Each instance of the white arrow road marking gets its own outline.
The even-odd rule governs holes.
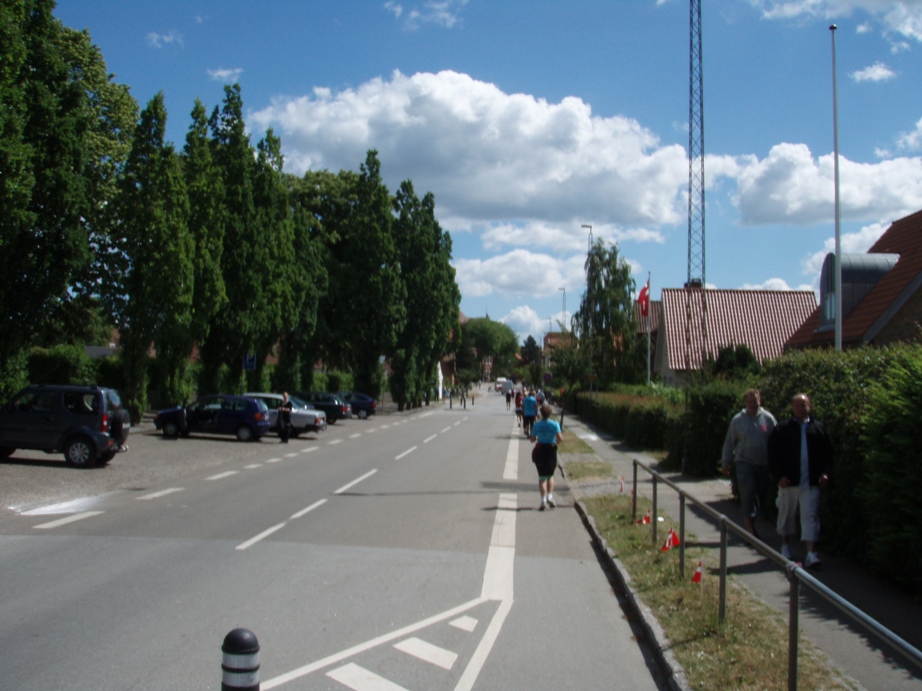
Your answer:
[[[393,645],[394,648],[431,664],[442,668],[449,671],[459,656],[455,653],[422,640],[416,637],[412,637]]]
[[[407,691],[405,688],[391,682],[353,663],[351,663],[326,673],[328,676],[355,691]]]
[[[469,633],[473,632],[476,627],[478,620],[472,617],[465,615],[448,623],[454,627],[460,629]]]
[[[104,513],[103,511],[88,511],[76,514],[60,519],[39,525],[33,526],[33,529],[50,529],[81,520]]]

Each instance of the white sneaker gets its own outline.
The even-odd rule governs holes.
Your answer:
[[[547,503],[549,508],[554,509],[552,508],[556,508],[556,504],[554,500],[552,498],[548,498]]]
[[[809,569],[819,567],[821,564],[821,560],[815,552],[808,552],[805,562],[805,566]]]
[[[788,544],[783,544],[781,548],[781,553],[784,558],[791,560],[792,558],[790,547]]]

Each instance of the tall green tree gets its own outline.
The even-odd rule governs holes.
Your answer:
[[[199,386],[206,391],[240,391],[247,386],[243,368],[243,355],[254,354],[264,342],[273,318],[268,306],[269,292],[266,279],[270,271],[270,252],[262,226],[258,221],[254,195],[256,156],[246,131],[240,86],[236,84],[224,87],[224,99],[221,106],[215,108],[209,121],[212,138],[212,153],[224,186],[223,220],[224,236],[221,265],[228,300],[216,314],[209,334],[202,347],[203,379]]]
[[[155,347],[159,365],[160,380],[157,384],[165,401],[175,402],[186,397],[184,385],[190,352],[188,336],[193,310],[194,265],[195,245],[188,229],[189,205],[181,163],[172,145],[165,142],[166,114],[162,91],[153,97],[142,112],[122,179],[119,208],[122,220],[123,250],[128,260],[128,269],[122,280],[124,299],[118,322],[129,384],[129,404],[137,415],[147,408],[147,353],[151,344]]]
[[[55,305],[69,299],[77,277],[87,270],[93,257],[90,233],[106,215],[107,202],[111,201],[114,176],[124,158],[128,133],[135,119],[124,115],[134,107],[126,88],[114,85],[97,48],[92,46],[88,34],[67,29],[51,15],[55,4],[50,0],[8,0],[0,4],[0,104],[0,327],[0,362],[4,363],[33,340],[46,315]]]
[[[451,238],[440,227],[434,213],[434,196],[429,192],[421,202],[416,195],[411,180],[402,182],[394,200],[394,208],[397,215],[394,226],[400,269],[407,290],[406,305],[407,318],[390,358],[391,369],[390,390],[401,411],[407,405],[419,405],[435,382],[437,365],[447,349],[451,331],[457,324],[460,295],[451,265]]]
[[[456,351],[456,359],[459,370],[465,372],[475,372],[480,380],[485,378],[487,360],[492,361],[492,371],[495,376],[502,376],[498,373],[511,372],[519,347],[516,333],[507,325],[486,317],[470,319],[462,326],[460,344]],[[468,382],[474,380],[469,377]]]
[[[196,99],[191,115],[192,122],[187,133],[182,155],[183,169],[189,201],[188,227],[194,243],[193,313],[187,336],[188,340],[187,346],[190,352],[195,344],[203,344],[208,338],[214,318],[227,301],[227,294],[221,265],[223,253],[224,231],[224,186],[220,171],[214,161],[206,111],[201,101]]]
[[[619,256],[617,245],[611,245],[601,239],[594,241],[586,261],[587,287],[582,297],[579,310],[574,319],[579,328],[581,348],[586,349],[596,375],[604,386],[614,382],[637,383],[641,381],[642,358],[635,338],[637,326],[633,316],[633,293],[635,286],[628,263]]]
[[[520,352],[521,361],[528,374],[528,381],[535,385],[540,385],[544,371],[543,352],[533,336],[529,335],[521,347]]]

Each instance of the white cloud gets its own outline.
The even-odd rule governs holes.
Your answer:
[[[893,78],[897,75],[887,66],[883,62],[878,62],[873,65],[854,72],[850,75],[853,80],[857,82],[870,81],[876,82],[885,81]]]
[[[507,253],[493,256],[486,259],[455,259],[453,263],[456,273],[456,279],[463,295],[467,297],[482,297],[496,293],[546,297],[556,294],[560,287],[579,289],[585,282],[584,263],[586,254],[578,254],[567,257],[557,257],[521,249],[516,249]]]
[[[885,34],[898,34],[904,37],[922,42],[922,4],[917,0],[748,0],[752,5],[762,10],[763,16],[767,19],[815,19],[832,20],[849,17],[858,12],[868,15],[874,22],[880,24]],[[861,31],[867,30],[868,22],[862,22],[859,26]]]
[[[841,235],[840,241],[842,254],[861,254],[866,252],[890,226],[890,222],[878,222],[864,227],[856,233],[846,233]],[[835,251],[835,237],[826,239],[823,249],[807,257],[802,264],[802,274],[813,276],[814,280],[814,285],[818,286],[823,262],[827,254]]]
[[[513,329],[516,333],[519,344],[523,344],[530,334],[541,344],[542,336],[546,331],[559,329],[560,314],[542,318],[534,309],[527,305],[522,305],[514,308],[497,320]]]
[[[223,68],[213,70],[209,69],[207,72],[210,78],[215,81],[219,81],[227,83],[233,83],[238,81],[243,72],[243,68],[224,69]]]
[[[791,288],[785,280],[777,277],[775,278],[770,278],[760,284],[743,284],[739,289],[746,290],[759,290],[782,291],[799,290],[797,291],[813,290],[813,287],[805,284],[802,284],[795,288]]]
[[[413,5],[406,14],[403,25],[407,30],[414,30],[425,24],[429,24],[451,28],[461,21],[460,13],[469,0],[430,0]],[[396,19],[400,19],[404,14],[404,6],[391,0],[384,4],[385,9],[393,13]]]
[[[384,4],[385,9],[394,13],[395,17],[399,19],[403,12],[403,7],[399,4],[389,0],[389,1]]]
[[[175,43],[179,44],[181,47],[183,44],[183,40],[182,35],[172,29],[169,34],[159,34],[155,32],[151,32],[147,34],[146,39],[149,46],[159,49],[168,44]]]
[[[547,248],[559,256],[566,253],[585,252],[588,246],[587,231],[576,221],[563,224],[555,224],[537,221],[522,223],[499,223],[488,226],[482,230],[481,235],[485,249],[492,250],[507,246],[516,247]],[[665,239],[660,231],[643,228],[623,228],[607,225],[593,226],[593,239],[603,239],[610,243],[635,242],[652,242],[664,245]]]
[[[526,94],[506,94],[495,86],[455,72],[444,71],[437,74],[421,73],[408,77],[396,71],[389,80],[376,78],[354,89],[337,92],[317,87],[310,96],[275,99],[271,106],[255,113],[250,120],[264,128],[272,126],[283,135],[286,159],[297,174],[309,169],[355,169],[370,148],[379,150],[387,184],[394,187],[403,179],[412,178],[417,188],[432,191],[439,203],[438,216],[466,219],[469,223],[536,219],[561,224],[588,217],[601,226],[641,227],[680,223],[686,216],[687,159],[682,145],[661,145],[657,137],[635,120],[621,116],[593,117],[590,106],[574,96],[553,104]]]
[[[897,140],[897,144],[901,150],[915,151],[922,150],[922,118],[916,122],[915,130],[906,133],[902,133]]]
[[[761,161],[754,157],[741,157],[736,202],[739,207],[742,225],[757,225],[769,223],[810,224],[829,220],[834,214],[834,160],[831,154],[815,160],[806,145],[785,143],[774,146],[767,157]],[[906,215],[922,207],[922,158],[901,158],[866,164],[853,162],[840,155],[840,202],[842,219],[857,220]]]

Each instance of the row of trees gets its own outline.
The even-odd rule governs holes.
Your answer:
[[[0,357],[10,370],[28,346],[94,340],[109,322],[119,330],[129,401],[136,410],[146,408],[148,385],[156,387],[165,401],[185,400],[192,391],[233,391],[268,383],[277,388],[308,388],[316,361],[352,372],[355,388],[377,395],[380,390],[380,356],[391,356],[391,389],[399,404],[417,404],[432,385],[438,360],[449,349],[449,336],[458,323],[459,292],[451,265],[451,237],[437,224],[433,194],[418,198],[410,181],[404,181],[393,196],[383,183],[377,152],[370,150],[359,172],[309,172],[301,178],[284,173],[280,139],[270,129],[254,148],[246,131],[240,85],[226,86],[222,104],[209,114],[197,99],[181,152],[165,139],[167,115],[162,94],[155,95],[141,112],[125,87],[115,83],[87,33],[70,30],[53,17],[51,0],[5,0],[0,6],[0,30],[5,48],[0,59],[0,168],[0,263],[4,280],[0,281]],[[201,362],[199,381],[190,378],[190,357],[198,346]],[[256,370],[247,374],[241,365],[245,354],[255,355]],[[264,369],[268,354],[279,357],[270,377]],[[155,349],[158,367],[148,368],[150,346]]]

